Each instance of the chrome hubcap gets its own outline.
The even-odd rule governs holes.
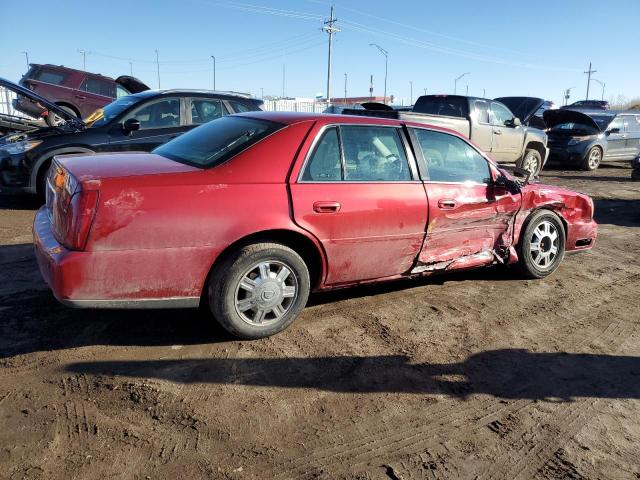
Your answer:
[[[558,254],[559,244],[558,232],[556,226],[548,221],[542,221],[536,228],[533,233],[530,244],[530,249],[533,261],[539,268],[546,269],[552,265]]]
[[[279,321],[290,309],[295,302],[298,294],[298,284],[297,279],[291,268],[281,262],[273,261],[262,261],[251,267],[244,275],[236,288],[235,299],[235,307],[242,320],[252,325],[258,325],[262,326]]]
[[[589,157],[589,165],[591,168],[595,168],[599,165],[601,156],[599,148],[595,148],[590,152]]]

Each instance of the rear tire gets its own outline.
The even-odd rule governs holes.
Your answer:
[[[283,245],[275,243],[258,243],[245,246],[228,256],[215,266],[207,286],[209,305],[214,318],[232,335],[245,339],[255,339],[271,336],[284,330],[295,320],[306,304],[310,289],[309,271],[303,259],[293,250]]]
[[[602,159],[603,153],[601,147],[595,146],[590,148],[585,157],[582,164],[582,169],[587,171],[591,171],[596,170],[599,166]]]
[[[565,230],[562,222],[556,214],[547,210],[541,210],[531,215],[527,222],[525,229],[521,234],[518,249],[519,262],[518,267],[521,274],[527,278],[542,278],[548,276],[556,270],[564,257],[565,247]]]
[[[518,162],[517,167],[530,171],[532,173],[532,177],[538,176],[542,168],[542,157],[539,151],[535,149],[526,149],[523,158]]]
[[[63,124],[65,120],[53,112],[49,112],[49,113],[46,117],[46,123],[50,126],[57,126]],[[71,108],[66,106],[59,106],[59,107],[74,116],[79,117],[78,113]]]

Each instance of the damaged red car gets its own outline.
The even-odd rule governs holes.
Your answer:
[[[56,158],[47,181],[47,201],[35,217],[34,238],[39,267],[58,300],[73,307],[141,308],[208,306],[216,320],[233,334],[247,339],[273,335],[290,325],[302,310],[311,291],[498,264],[515,264],[526,277],[542,278],[556,270],[566,252],[591,250],[598,235],[590,197],[561,188],[519,180],[503,170],[464,137],[442,128],[377,118],[308,114],[252,112],[211,121],[148,153],[74,155]]]

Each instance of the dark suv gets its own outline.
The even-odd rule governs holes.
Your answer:
[[[190,90],[150,90],[121,98],[100,109],[84,121],[18,85],[0,78],[0,84],[26,97],[41,108],[54,111],[66,121],[62,124],[54,127],[42,128],[23,133],[0,137],[0,192],[9,193],[17,192],[42,193],[47,171],[54,155],[122,151],[149,151],[198,125],[228,114],[261,110],[262,101],[236,94]],[[100,161],[100,157],[96,155],[96,161]]]
[[[62,66],[31,64],[29,70],[22,78],[19,83],[79,118],[85,118],[96,110],[110,103],[116,98],[147,90],[147,86],[137,79],[129,76],[122,76],[115,79],[101,75],[73,69]],[[24,97],[20,96],[14,101],[14,108],[28,115],[38,118],[44,116],[50,127],[63,123],[62,118],[54,112],[42,109]]]

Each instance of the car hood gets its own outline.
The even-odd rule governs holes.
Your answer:
[[[563,123],[576,123],[591,126],[598,131],[602,131],[600,127],[594,119],[588,115],[579,111],[571,110],[558,109],[556,110],[548,110],[543,113],[543,118],[548,128],[552,128]]]
[[[58,126],[56,127],[47,127],[35,128],[35,129],[22,132],[11,133],[0,138],[0,145],[30,140],[40,140],[48,137],[62,135],[72,135],[83,132],[80,130],[70,131],[63,126]]]
[[[512,113],[521,120],[522,123],[526,123],[544,103],[544,99],[533,97],[500,97],[495,99],[495,100],[507,106]]]
[[[25,97],[41,105],[49,111],[54,112],[70,124],[84,128],[84,122],[79,118],[56,105],[45,98],[28,89],[6,79],[0,77],[0,86],[4,87],[9,90],[17,94]]]
[[[134,94],[151,89],[147,85],[135,77],[123,75],[115,79],[115,82],[120,85],[132,94]]]

